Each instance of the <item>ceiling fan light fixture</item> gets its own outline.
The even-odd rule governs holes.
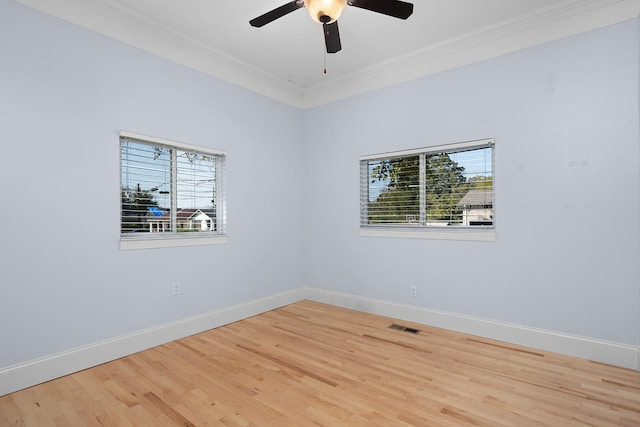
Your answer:
[[[340,16],[346,4],[346,0],[304,0],[305,7],[309,10],[310,15],[317,23],[328,24],[335,22]]]

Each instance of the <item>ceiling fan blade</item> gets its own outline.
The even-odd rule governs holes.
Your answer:
[[[328,24],[323,24],[323,30],[324,34],[327,53],[336,53],[341,50],[341,43],[339,33],[338,24],[336,20],[335,22]]]
[[[413,4],[398,0],[348,0],[347,2],[349,5],[372,11],[401,19],[406,19],[413,14]]]
[[[261,27],[298,9],[304,6],[304,0],[294,0],[253,19],[249,21],[251,26],[256,27]]]

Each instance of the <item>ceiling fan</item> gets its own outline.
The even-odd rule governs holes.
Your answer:
[[[311,16],[318,23],[322,23],[327,53],[336,53],[341,50],[341,44],[337,21],[346,5],[353,6],[394,17],[402,19],[407,19],[413,12],[413,4],[398,0],[294,0],[285,4],[249,21],[251,26],[256,27],[261,27],[298,9],[304,7],[308,9]]]

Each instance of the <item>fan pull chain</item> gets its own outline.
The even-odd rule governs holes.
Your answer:
[[[327,60],[327,55],[325,50],[324,53],[324,73],[326,76],[327,72],[327,68],[326,64]]]

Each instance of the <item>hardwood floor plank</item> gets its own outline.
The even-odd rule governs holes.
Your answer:
[[[301,302],[141,352],[0,398],[0,425],[15,426],[239,426],[518,426],[640,426],[640,377],[637,372],[515,345],[307,301]],[[389,328],[393,322],[422,331],[416,335]]]

